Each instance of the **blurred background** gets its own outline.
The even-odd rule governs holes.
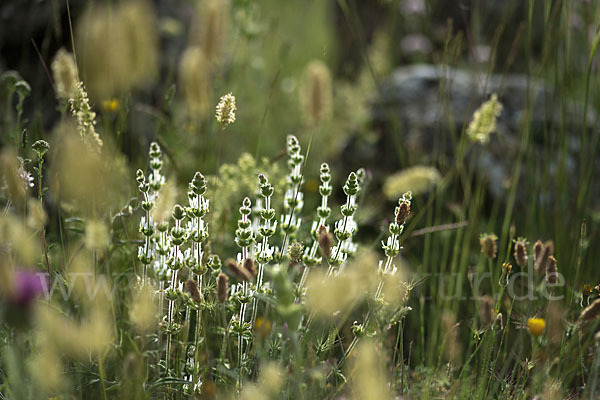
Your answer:
[[[584,283],[597,284],[599,247],[588,245],[598,239],[600,215],[600,170],[598,116],[600,101],[597,48],[600,3],[587,0],[496,1],[398,0],[191,0],[159,1],[19,0],[0,3],[0,71],[6,84],[13,70],[32,87],[21,116],[29,142],[54,136],[68,114],[59,94],[51,64],[61,49],[73,54],[97,120],[97,130],[124,169],[121,206],[135,191],[133,170],[147,166],[149,142],[157,141],[164,151],[169,179],[183,187],[197,170],[215,176],[223,164],[237,165],[237,170],[264,168],[277,178],[285,168],[285,141],[288,134],[297,135],[305,152],[310,147],[305,174],[305,211],[311,213],[318,200],[318,170],[322,161],[330,162],[338,200],[344,198],[340,188],[348,172],[364,166],[370,179],[357,215],[361,239],[376,246],[398,198],[406,189],[414,192],[414,211],[403,245],[406,262],[417,275],[453,271],[466,276],[468,263],[477,264],[476,249],[480,232],[497,232],[501,240],[498,267],[507,256],[510,239],[521,236],[554,240],[561,270],[567,274],[583,264],[578,282],[569,282],[574,293]],[[472,143],[463,135],[477,108],[495,92],[503,108],[488,143]],[[0,146],[17,144],[23,132],[15,126],[19,97],[4,84],[0,106]],[[237,99],[237,120],[225,129],[215,120],[214,109],[221,96],[231,92]],[[430,298],[440,288],[434,283],[420,286],[414,301]],[[245,194],[241,190],[221,204],[214,198],[215,208],[237,205]],[[239,183],[237,172],[221,169],[223,185]],[[409,316],[422,321],[441,304],[435,303]],[[432,236],[422,231],[446,224],[459,224]],[[587,223],[583,256],[577,248],[584,219]],[[424,357],[427,342],[436,343],[436,336],[419,341]],[[437,357],[433,346],[426,357]],[[437,333],[439,321],[430,330]]]

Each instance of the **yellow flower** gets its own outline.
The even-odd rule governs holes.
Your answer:
[[[527,326],[529,331],[532,336],[537,337],[542,335],[545,329],[546,323],[545,325],[545,320],[542,318],[529,318],[527,322]]]
[[[265,339],[270,333],[272,328],[272,322],[266,319],[265,319],[258,317],[255,323],[254,329],[256,333],[261,339]]]
[[[118,100],[114,98],[112,99],[103,101],[103,108],[105,112],[114,112],[118,110],[119,104]]]

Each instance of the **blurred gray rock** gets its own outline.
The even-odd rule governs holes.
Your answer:
[[[533,188],[525,173],[528,168],[538,168],[550,177],[547,181],[554,183],[562,177],[575,198],[578,188],[583,122],[583,105],[570,99],[541,82],[530,80],[524,75],[494,75],[486,79],[475,72],[427,65],[412,65],[396,69],[390,78],[384,82],[372,108],[372,126],[377,135],[377,140],[356,138],[348,147],[345,155],[358,165],[363,165],[375,170],[375,175],[384,176],[408,166],[417,165],[435,165],[444,173],[455,164],[455,154],[462,132],[472,119],[473,113],[492,93],[496,93],[504,108],[498,120],[498,128],[487,145],[473,144],[466,154],[465,163],[474,162],[476,173],[485,180],[489,191],[494,197],[505,199],[526,126],[525,121],[530,120],[530,146],[523,160],[517,202],[537,201],[541,205],[551,204],[554,187]],[[600,157],[595,157],[590,188],[592,203],[600,204]],[[598,135],[593,128],[598,116],[590,107],[587,118],[588,146],[597,145]],[[586,148],[586,160],[591,160],[595,150]],[[531,197],[541,189],[540,198]],[[529,98],[532,106],[527,106]]]

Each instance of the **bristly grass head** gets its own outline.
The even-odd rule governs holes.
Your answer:
[[[479,109],[475,111],[473,118],[466,131],[467,136],[473,141],[485,144],[489,142],[490,135],[497,130],[496,121],[502,110],[502,105],[498,100],[497,94],[493,93],[489,100],[483,103]]]
[[[225,129],[226,126],[234,122],[236,118],[236,100],[232,93],[228,93],[220,98],[220,100],[216,107],[216,111],[215,116],[217,121],[222,125],[222,129]]]

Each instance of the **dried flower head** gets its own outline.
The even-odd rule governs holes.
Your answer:
[[[410,215],[411,211],[411,201],[404,198],[400,198],[399,205],[396,210],[395,221],[398,226],[400,226],[404,224]]]
[[[326,227],[322,224],[318,229],[317,233],[318,235],[318,242],[321,252],[325,258],[329,259],[331,256],[332,240],[331,236],[328,232]]]
[[[496,124],[497,118],[500,114],[502,110],[502,104],[498,101],[497,94],[493,93],[490,98],[490,99],[482,104],[479,109],[475,111],[473,119],[467,128],[466,133],[471,140],[484,144],[490,141],[489,140],[491,133],[495,132],[497,128]]]
[[[545,275],[547,270],[549,257],[552,256],[554,247],[552,242],[548,241],[543,244],[539,241],[535,243],[534,251],[535,255],[534,260],[535,268],[537,273],[541,275]]]
[[[549,256],[548,259],[546,269],[546,281],[550,284],[556,284],[557,282],[557,261],[555,257],[553,256]]]
[[[483,254],[487,257],[491,259],[495,258],[497,254],[497,236],[493,233],[485,233],[480,236],[480,240],[481,252]]]
[[[236,278],[241,281],[249,281],[253,278],[250,272],[241,266],[234,260],[230,258],[225,261],[225,264],[227,267]]]
[[[292,264],[296,264],[300,262],[302,259],[304,248],[304,247],[300,242],[296,241],[293,241],[288,248],[288,256]]]
[[[331,78],[328,67],[322,61],[312,61],[306,67],[302,84],[299,92],[300,96],[300,102],[307,124],[311,126],[317,125],[331,115],[332,97]]]
[[[257,269],[254,261],[252,258],[248,257],[243,262],[243,268],[247,271],[249,272],[252,277],[253,278],[257,276]]]
[[[534,252],[534,262],[539,259],[543,250],[543,243],[539,240],[537,240],[534,244],[533,250]]]
[[[202,296],[200,292],[198,287],[198,283],[195,280],[189,279],[185,282],[184,287],[185,291],[189,293],[191,298],[194,302],[199,303],[202,301]]]
[[[55,55],[51,64],[51,68],[55,85],[56,93],[57,97],[63,99],[67,100],[74,97],[74,92],[78,79],[78,70],[73,55],[65,50],[63,47]]]
[[[529,331],[529,332],[532,336],[537,337],[541,336],[544,332],[546,325],[545,320],[542,318],[529,318],[527,322],[527,327]]]
[[[518,266],[523,268],[527,263],[528,256],[527,253],[527,246],[528,244],[526,239],[520,236],[515,242],[514,253],[514,257]]]
[[[596,319],[600,314],[600,299],[596,299],[596,300],[583,310],[579,318],[580,322],[586,323]]]
[[[229,278],[225,274],[221,272],[219,274],[217,278],[217,298],[220,303],[224,303],[227,300],[229,288]]]
[[[228,93],[220,98],[220,100],[216,107],[216,112],[215,116],[218,122],[222,125],[223,129],[228,125],[234,122],[236,117],[236,100],[232,93]]]

